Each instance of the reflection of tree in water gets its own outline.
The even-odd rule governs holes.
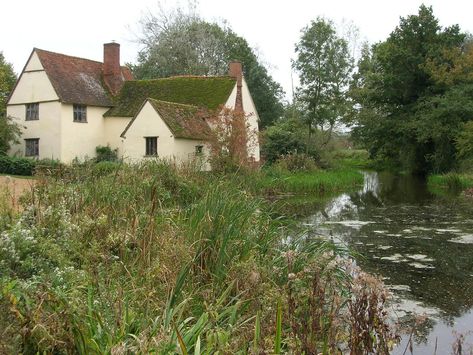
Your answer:
[[[427,343],[428,339],[428,336],[433,329],[436,323],[434,320],[427,318],[421,322],[417,323],[415,318],[409,317],[402,321],[402,333],[407,335],[407,338],[410,338],[412,335],[412,340],[417,344]]]

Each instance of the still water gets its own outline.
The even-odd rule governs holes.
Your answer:
[[[301,216],[311,235],[329,238],[348,247],[354,253],[358,264],[365,270],[378,275],[392,292],[394,297],[392,312],[396,317],[407,322],[415,314],[428,316],[426,320],[413,337],[414,354],[433,354],[436,346],[436,354],[449,354],[456,336],[455,332],[464,334],[473,330],[473,201],[460,196],[436,196],[428,191],[425,182],[415,177],[366,172],[363,188],[356,192],[342,195],[311,206],[310,213]],[[401,343],[392,354],[403,354],[410,335],[404,335]],[[473,335],[466,336],[466,346],[473,344]]]

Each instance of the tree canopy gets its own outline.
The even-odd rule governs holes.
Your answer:
[[[14,73],[13,66],[5,60],[4,56],[2,52],[0,52],[0,116],[4,116],[6,109],[6,102],[10,93],[14,86],[16,81],[16,74]]]
[[[297,93],[297,100],[303,105],[305,121],[309,128],[309,132],[316,126],[322,131],[327,128],[330,133],[336,122],[344,117],[347,113],[349,108],[346,93],[352,67],[352,59],[349,52],[347,41],[338,35],[332,22],[323,18],[318,18],[302,30],[302,36],[295,49],[297,57],[293,64],[300,77],[300,86]]]
[[[280,85],[272,79],[264,65],[244,38],[240,37],[227,26],[208,22],[193,13],[184,13],[181,9],[171,14],[166,14],[162,11],[156,15],[152,14],[141,20],[142,33],[140,41],[144,47],[138,57],[138,64],[132,67],[135,77],[139,79],[147,79],[180,75],[224,75],[228,73],[228,63],[233,60],[238,60],[242,62],[244,74],[260,118],[260,127],[267,127],[281,116],[283,110],[282,103],[283,91]]]
[[[461,32],[457,25],[441,29],[431,7],[422,5],[417,15],[412,15],[401,19],[399,24],[386,41],[375,44],[371,49],[365,46],[351,85],[351,95],[357,104],[355,136],[368,147],[372,157],[387,161],[406,170],[419,173],[440,172],[452,169],[455,165],[455,142],[464,122],[473,119],[473,83],[472,79],[473,57],[466,42],[466,35]]]
[[[16,75],[11,64],[6,61],[2,52],[0,52],[0,155],[5,155],[9,149],[11,143],[17,141],[20,133],[20,128],[11,118],[6,116],[6,105],[8,97],[16,82]]]

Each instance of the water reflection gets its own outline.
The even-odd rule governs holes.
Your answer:
[[[345,244],[358,255],[357,261],[363,269],[380,275],[396,296],[395,310],[399,317],[408,317],[414,312],[428,314],[429,320],[418,336],[415,354],[432,354],[438,338],[438,354],[449,353],[454,338],[452,329],[462,332],[473,329],[473,222],[473,203],[460,197],[436,197],[429,192],[424,181],[414,177],[366,172],[363,189],[350,194],[343,194],[324,202],[322,206],[309,205],[312,213],[303,220],[309,228],[312,236],[323,236]],[[400,350],[403,344],[395,353],[402,353],[404,349]]]

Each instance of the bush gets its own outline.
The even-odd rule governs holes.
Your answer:
[[[291,121],[285,121],[279,122],[275,125],[267,128],[262,134],[262,139],[261,152],[265,159],[269,163],[274,163],[280,156],[296,152],[307,151],[307,146],[304,137],[303,129],[299,121],[289,120]]]
[[[16,175],[29,176],[33,175],[34,169],[35,169],[36,161],[31,159],[26,158],[5,156],[0,156],[0,173],[7,174]]]
[[[97,146],[96,149],[96,156],[95,160],[96,162],[109,161],[117,161],[118,159],[118,149],[114,149],[112,150],[109,145],[105,146]]]
[[[276,166],[281,169],[291,172],[312,171],[317,169],[317,165],[314,159],[308,155],[303,153],[296,153],[292,154],[282,155],[276,163]]]
[[[121,166],[121,164],[117,162],[111,161],[104,161],[106,160],[95,163],[92,167],[93,174],[97,176],[104,176],[117,171]]]

